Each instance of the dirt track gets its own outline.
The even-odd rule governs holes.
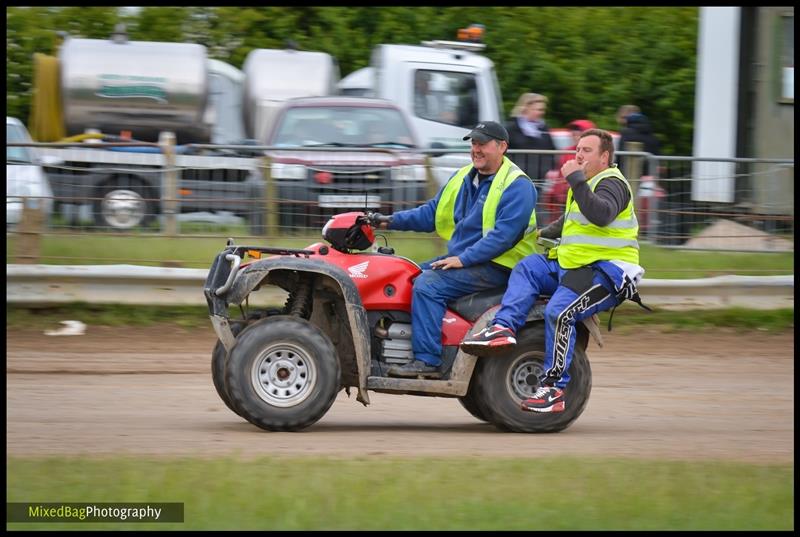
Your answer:
[[[736,333],[731,331],[663,334],[652,330],[639,334],[604,333],[606,344],[601,350],[593,342],[588,350],[593,369],[593,391],[586,411],[568,430],[552,435],[505,434],[469,415],[455,399],[370,394],[373,403],[367,408],[342,393],[323,420],[301,433],[272,433],[260,430],[229,411],[215,394],[209,371],[210,351],[215,339],[212,331],[156,327],[125,330],[90,326],[86,336],[46,337],[39,331],[7,331],[7,449],[9,455],[86,454],[206,455],[235,454],[246,457],[270,454],[358,456],[389,455],[417,455],[532,456],[565,453],[596,456],[723,459],[759,462],[792,462],[794,458],[794,334]]]

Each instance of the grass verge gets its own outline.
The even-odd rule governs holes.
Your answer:
[[[328,458],[193,459],[81,458],[51,458],[37,459],[10,457],[8,461],[7,496],[9,502],[184,502],[184,523],[8,523],[7,529],[142,529],[403,530],[425,529],[448,530],[788,530],[793,529],[793,469],[791,464],[747,464],[710,461],[689,462],[616,459],[582,459],[565,457],[542,459],[505,459],[455,458],[440,459]],[[532,494],[545,472],[555,487],[544,501]]]
[[[208,268],[215,257],[225,246],[226,236],[212,237],[185,235],[173,238],[154,235],[114,236],[87,233],[79,235],[50,234],[42,237],[39,263],[51,264],[133,264],[155,266],[173,266],[189,268]],[[675,250],[642,243],[641,248],[641,264],[646,270],[646,277],[668,279],[701,278],[726,274],[765,275],[784,275],[794,273],[794,253],[747,253]],[[435,235],[406,232],[380,232],[399,255],[421,262],[445,253],[445,242]],[[302,248],[322,240],[319,234],[286,235],[279,237],[254,237],[231,233],[237,244],[242,244],[294,248]],[[7,263],[15,262],[15,247],[18,237],[12,234],[7,240]],[[377,244],[383,245],[384,241],[378,237]]]
[[[172,324],[187,328],[205,328],[210,326],[207,307],[201,306],[154,306],[108,305],[75,303],[71,304],[48,306],[24,306],[6,304],[7,328],[56,327],[60,321],[68,319],[79,320],[89,325],[116,326],[148,326],[162,324]],[[612,319],[613,330],[624,330],[644,326],[663,327],[673,330],[692,330],[727,327],[745,331],[750,330],[776,332],[794,328],[794,309],[757,310],[737,308],[714,310],[669,311],[661,309],[649,314],[634,304],[626,304],[619,307]],[[599,315],[604,332],[611,312],[605,312]],[[231,315],[238,315],[238,310],[231,309]]]
[[[794,308],[786,308],[767,310],[735,308],[674,311],[657,309],[650,314],[634,304],[626,302],[617,309],[612,318],[612,328],[616,331],[618,326],[623,333],[641,327],[656,327],[672,331],[697,331],[718,328],[729,328],[742,331],[777,332],[794,329]],[[611,312],[604,312],[599,315],[603,329],[605,332]]]

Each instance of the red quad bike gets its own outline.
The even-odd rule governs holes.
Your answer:
[[[411,316],[413,280],[422,272],[417,264],[385,246],[374,252],[361,252],[374,244],[373,228],[386,218],[378,214],[351,212],[333,216],[323,228],[323,238],[331,244],[315,243],[303,250],[234,245],[232,238],[212,264],[204,289],[214,329],[219,338],[212,356],[212,378],[218,394],[230,409],[256,426],[273,431],[297,431],[314,424],[327,412],[341,389],[357,388],[357,400],[367,406],[370,392],[458,398],[466,410],[475,417],[508,432],[556,432],[567,428],[585,409],[591,390],[591,371],[586,349],[590,332],[601,345],[596,317],[578,326],[574,357],[569,370],[571,381],[565,390],[566,410],[560,413],[538,413],[521,410],[520,404],[536,390],[544,359],[544,300],[537,301],[517,335],[517,344],[504,354],[480,358],[458,349],[466,335],[477,332],[493,319],[505,289],[499,288],[471,294],[450,303],[442,322],[443,365],[441,379],[389,378],[388,368],[413,361]],[[267,286],[277,286],[289,293],[284,308],[249,311],[249,294]],[[233,319],[227,307],[240,306],[241,318]],[[243,264],[244,256],[259,258]]]

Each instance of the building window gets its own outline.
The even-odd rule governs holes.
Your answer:
[[[784,103],[789,103],[793,104],[794,100],[794,27],[793,14],[787,15],[780,16],[779,22],[780,24],[778,52],[778,64],[779,70],[777,78],[779,91],[778,94],[778,101]]]

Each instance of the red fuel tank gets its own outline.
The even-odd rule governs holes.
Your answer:
[[[368,252],[363,252],[346,254],[329,247],[326,255],[316,254],[311,257],[335,265],[343,269],[350,277],[356,285],[366,310],[397,310],[410,312],[412,295],[413,279],[422,271],[413,261],[399,256]],[[306,249],[318,252],[322,244],[317,242]]]

